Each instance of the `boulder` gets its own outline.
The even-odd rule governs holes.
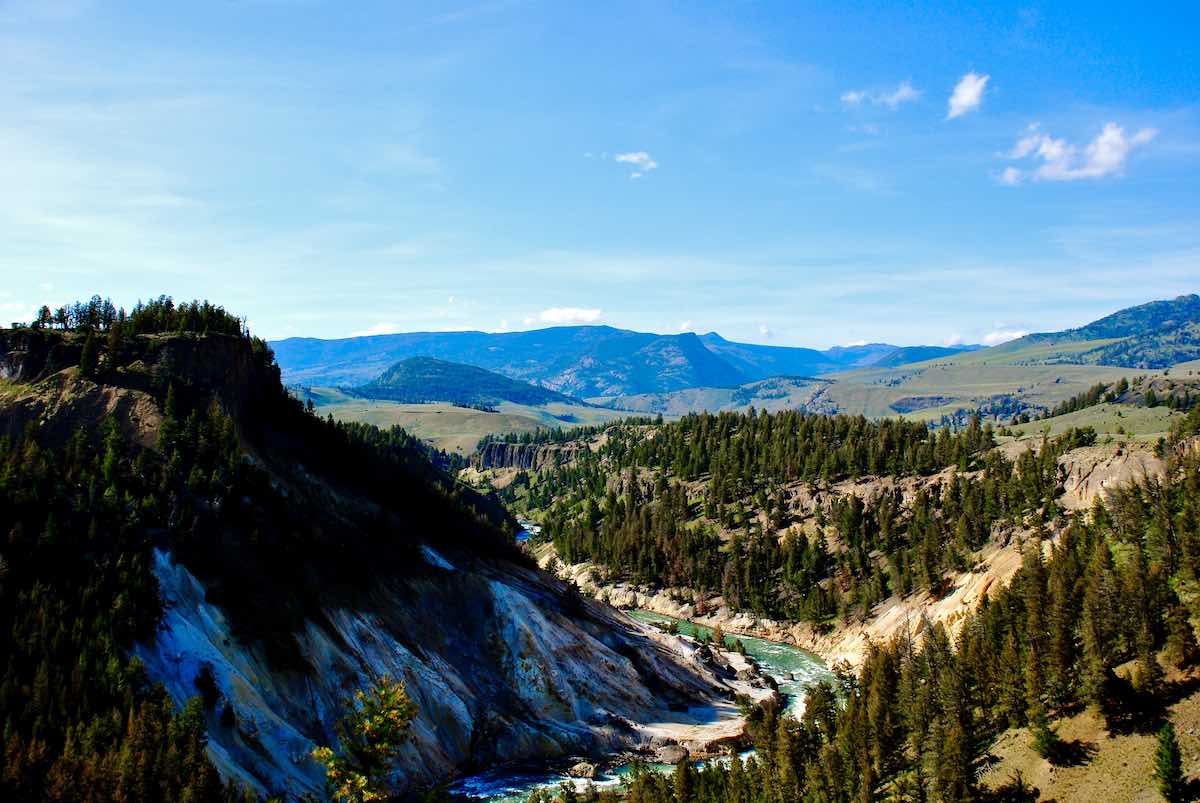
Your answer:
[[[675,764],[689,757],[688,751],[683,747],[679,745],[666,745],[658,749],[655,754],[655,762],[665,764]]]

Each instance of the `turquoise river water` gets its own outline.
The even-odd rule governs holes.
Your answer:
[[[728,636],[742,641],[748,655],[756,660],[764,672],[774,678],[785,697],[789,712],[796,714],[801,713],[805,691],[823,679],[832,679],[832,673],[818,657],[792,645],[763,639],[741,636]],[[555,788],[565,781],[573,783],[582,789],[586,782],[572,779],[560,768],[541,767],[509,767],[499,768],[460,780],[451,787],[451,793],[457,797],[497,803],[512,803],[523,800],[537,788]],[[662,625],[674,622],[680,633],[700,638],[711,634],[709,629],[691,622],[641,610],[626,612],[639,621]],[[629,766],[620,766],[597,777],[593,784],[598,788],[617,786],[629,771]],[[649,764],[652,769],[668,773],[674,768],[669,765]]]

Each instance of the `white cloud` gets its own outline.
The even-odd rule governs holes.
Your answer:
[[[637,179],[658,168],[659,164],[646,151],[636,151],[638,152],[619,153],[613,157],[616,162],[626,164],[633,165],[633,170],[629,177],[632,179]]]
[[[875,105],[881,105],[893,110],[908,102],[914,101],[921,97],[921,91],[916,89],[907,79],[897,85],[895,89],[888,91],[876,92],[865,90],[850,90],[843,93],[840,98],[843,104],[853,106],[859,106],[865,102],[869,102]]]
[[[451,295],[448,298],[447,303],[450,304],[454,304],[455,302],[455,296]]]
[[[691,331],[694,329],[694,324],[692,320],[684,320],[678,324],[677,331],[680,333]]]
[[[1056,139],[1040,130],[1038,123],[1031,124],[1023,135],[1005,156],[1013,160],[1033,160],[1041,163],[1036,167],[1025,172],[1009,165],[1000,176],[1001,183],[1016,184],[1026,176],[1048,181],[1069,181],[1092,178],[1098,178],[1121,173],[1131,151],[1150,142],[1158,134],[1155,128],[1144,128],[1128,137],[1122,127],[1110,121],[1093,140],[1082,148],[1063,139]]]
[[[773,333],[771,329],[765,324],[759,324],[758,331],[761,337],[768,339],[773,338]]]
[[[962,345],[964,341],[960,333],[954,333],[943,338],[943,345],[949,347]]]
[[[848,348],[859,347],[867,345],[868,340],[857,340],[844,345]]]
[[[893,91],[879,97],[877,101],[891,109],[895,109],[904,103],[917,100],[921,96],[921,92],[913,87],[910,82],[906,80],[901,82]]]
[[[538,322],[555,325],[596,323],[601,319],[602,310],[598,308],[552,307],[541,311],[536,318]],[[527,326],[535,320],[531,318],[525,318]]]
[[[983,344],[989,346],[995,346],[1025,336],[1030,333],[1026,330],[1016,329],[1007,329],[988,332],[982,339]]]
[[[353,332],[348,336],[353,337],[359,337],[390,334],[402,331],[398,324],[391,322],[379,322],[366,329]]]
[[[997,179],[1001,184],[1008,186],[1016,186],[1022,181],[1022,172],[1017,168],[1012,166],[1008,166],[1000,173]]]
[[[981,104],[986,85],[991,77],[986,74],[979,74],[972,71],[964,75],[956,85],[948,101],[948,108],[947,119],[957,118],[979,107]]]

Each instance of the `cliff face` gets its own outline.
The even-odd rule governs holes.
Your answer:
[[[167,611],[155,641],[135,648],[153,680],[161,681],[180,704],[197,693],[196,677],[207,666],[222,696],[209,713],[210,753],[222,773],[265,794],[322,795],[324,772],[309,755],[316,745],[336,743],[333,727],[351,693],[384,674],[403,680],[419,712],[399,761],[396,781],[401,788],[440,782],[456,774],[503,762],[527,761],[662,745],[661,729],[643,723],[677,722],[694,729],[714,728],[714,737],[728,738],[737,716],[731,710],[721,723],[692,718],[683,711],[697,703],[722,706],[739,684],[723,682],[690,655],[688,645],[647,628],[594,601],[572,597],[574,610],[563,604],[562,585],[541,572],[501,562],[480,562],[469,554],[421,548],[426,565],[412,575],[372,590],[369,606],[322,608],[322,623],[310,621],[295,637],[303,661],[287,670],[272,665],[257,647],[237,642],[222,611],[205,600],[205,587],[167,552],[155,552],[155,568]]]
[[[58,370],[78,363],[82,344],[68,341],[60,333],[26,329],[0,330],[0,380],[23,383],[34,382]]]
[[[196,393],[212,393],[233,416],[278,385],[278,371],[253,358],[244,341],[224,335],[191,336],[169,335],[142,335],[124,344],[112,369],[103,364],[92,378],[83,376],[78,369],[83,339],[81,335],[51,330],[0,330],[0,379],[9,382],[7,387],[0,386],[0,435],[16,436],[29,424],[35,422],[50,443],[62,443],[78,430],[97,431],[106,420],[114,420],[128,439],[145,448],[152,445],[162,418],[155,401],[171,382]]]
[[[550,443],[508,443],[492,441],[486,444],[472,459],[472,463],[476,468],[485,469],[509,468],[538,471],[544,468],[567,464],[588,447],[575,443],[560,444]]]

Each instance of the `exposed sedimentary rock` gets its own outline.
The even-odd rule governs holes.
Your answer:
[[[296,635],[303,663],[288,667],[272,666],[258,647],[237,642],[222,611],[206,601],[203,585],[166,552],[156,552],[155,570],[165,602],[164,621],[154,642],[136,647],[152,679],[163,682],[178,702],[197,694],[196,678],[206,665],[223,697],[209,714],[210,752],[222,773],[266,794],[321,794],[324,772],[309,755],[317,744],[336,744],[333,726],[350,694],[383,674],[402,679],[419,709],[395,779],[401,788],[430,784],[498,763],[651,748],[652,744],[682,742],[695,751],[737,740],[742,727],[731,699],[735,693],[765,696],[755,677],[748,683],[725,682],[694,658],[696,646],[643,625],[589,599],[567,595],[567,610],[547,575],[517,565],[474,560],[470,555],[423,548],[427,569],[372,592],[369,608],[330,608]],[[709,706],[707,716],[683,714],[693,705]],[[227,705],[236,724],[220,721]]]
[[[545,443],[509,443],[493,441],[488,443],[473,457],[472,462],[479,469],[513,468],[534,471],[569,463],[582,451],[587,448],[576,443],[565,444]]]

